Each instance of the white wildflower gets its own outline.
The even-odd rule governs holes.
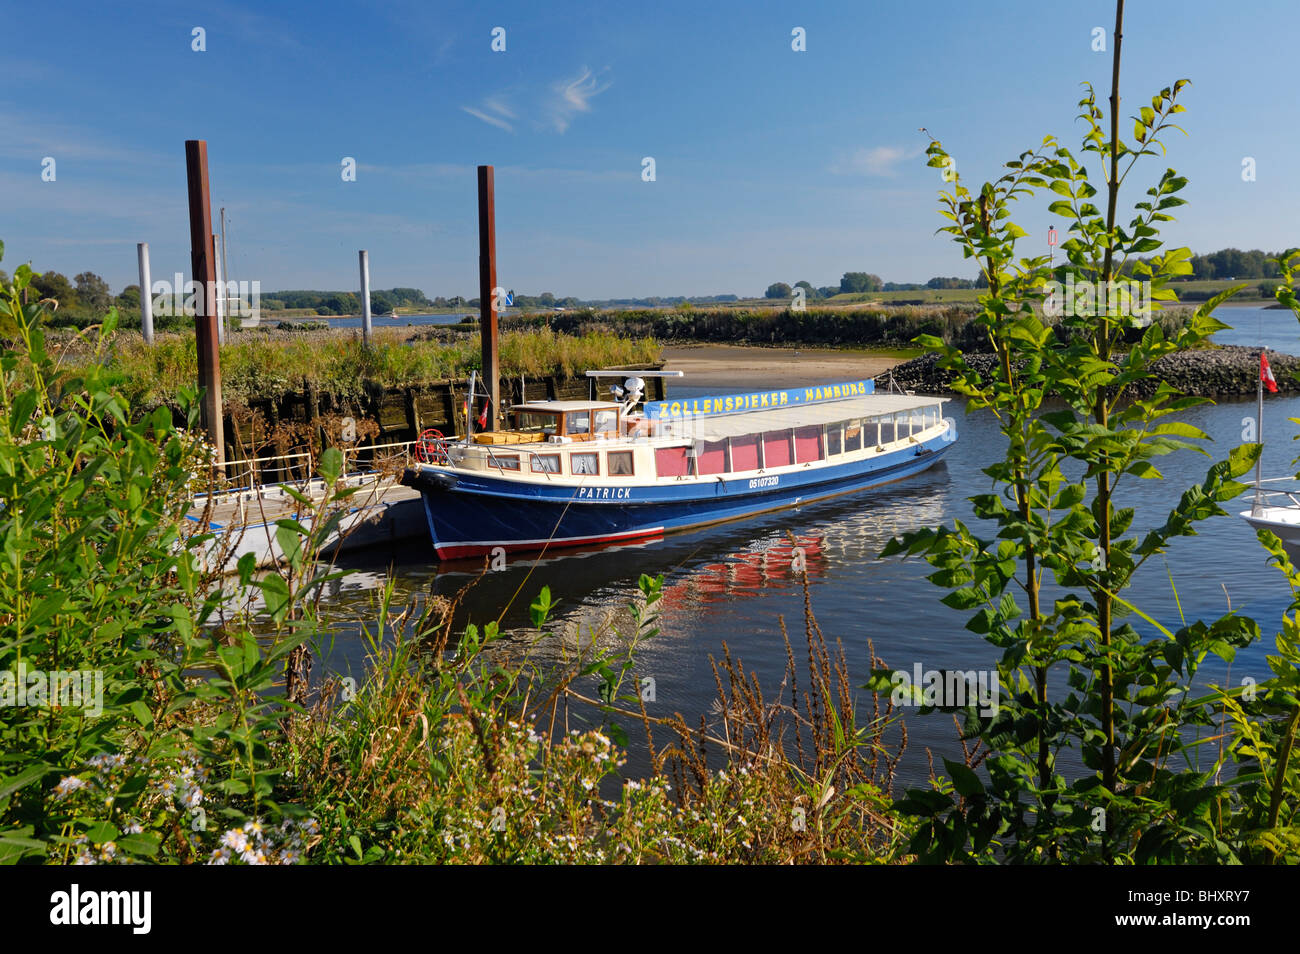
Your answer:
[[[63,777],[55,788],[54,793],[57,798],[63,798],[86,785],[84,780],[75,776]]]

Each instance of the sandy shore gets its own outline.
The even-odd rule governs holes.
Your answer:
[[[811,349],[779,348],[708,344],[704,345],[668,345],[663,350],[667,370],[681,370],[686,374],[681,383],[693,387],[787,388],[810,384],[859,380],[877,375],[901,363],[901,359],[867,354],[860,352]]]

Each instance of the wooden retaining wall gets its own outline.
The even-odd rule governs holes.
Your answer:
[[[464,403],[468,393],[467,380],[443,380],[416,387],[398,388],[365,387],[364,397],[343,397],[304,383],[302,389],[253,399],[245,403],[227,402],[224,417],[226,456],[231,461],[295,453],[309,448],[354,443],[362,447],[414,440],[424,429],[435,428],[448,436],[465,433]],[[590,383],[588,378],[550,376],[523,380],[517,378],[501,380],[501,399],[504,407],[526,400],[587,400]],[[647,400],[664,399],[664,379],[652,378],[647,380]],[[348,418],[358,432],[355,443],[340,439]],[[661,369],[663,364],[612,368],[630,373]],[[481,411],[483,400],[479,385],[476,414]],[[612,380],[599,385],[607,388]]]

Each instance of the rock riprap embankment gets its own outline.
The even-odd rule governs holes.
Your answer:
[[[1255,395],[1260,367],[1259,350],[1240,346],[1225,346],[1169,354],[1152,364],[1155,375],[1183,393],[1201,396],[1232,395]],[[924,393],[952,393],[953,372],[938,367],[938,355],[931,353],[896,366],[892,370],[895,383],[906,389]],[[1280,392],[1300,392],[1300,385],[1293,376],[1300,371],[1300,357],[1269,352],[1269,361]],[[966,362],[985,377],[998,373],[996,356],[990,353],[966,354]],[[1149,381],[1135,389],[1139,396],[1154,393],[1156,381]]]

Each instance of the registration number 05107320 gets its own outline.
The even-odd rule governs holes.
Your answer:
[[[779,476],[767,476],[749,479],[749,488],[752,489],[775,486],[779,483]]]

